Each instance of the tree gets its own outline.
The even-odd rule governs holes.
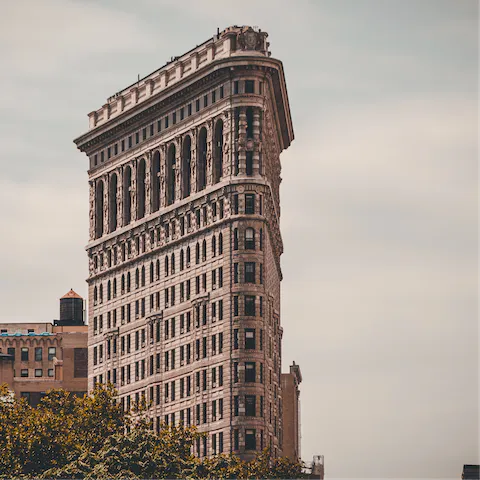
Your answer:
[[[194,478],[214,479],[219,478],[302,478],[301,465],[286,459],[272,458],[267,450],[258,455],[252,462],[246,462],[233,455],[218,455],[203,459],[196,458],[191,452],[196,439],[203,436],[195,427],[173,426],[163,426],[157,434],[152,430],[145,401],[131,412],[125,413],[115,399],[116,393],[112,386],[98,386],[87,396],[80,398],[62,390],[50,390],[36,408],[30,407],[25,400],[0,401],[0,478],[22,478],[101,479]],[[8,398],[6,386],[0,386],[0,399]]]

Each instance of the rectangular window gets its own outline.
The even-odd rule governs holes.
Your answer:
[[[7,350],[7,354],[13,357],[14,361],[15,359],[15,348],[13,347],[8,347]]]
[[[21,350],[21,361],[28,361],[29,359],[29,351],[28,347],[22,347]]]
[[[238,81],[234,81],[234,94],[238,94],[239,92],[239,83]]]
[[[246,174],[249,176],[253,175],[253,151],[246,151]]]
[[[161,130],[161,119],[157,121],[157,132],[160,132]]]
[[[254,214],[255,212],[255,195],[253,194],[246,194],[245,197],[245,214]]]
[[[255,432],[257,432],[253,429],[246,429],[245,432],[245,450],[256,450],[256,439]]]
[[[234,209],[234,214],[238,214],[239,212],[239,201],[238,194],[235,194],[233,197],[233,202],[234,206],[233,211]]]
[[[254,395],[246,395],[245,398],[245,415],[248,416],[256,416],[256,396]]]
[[[191,116],[192,112],[192,104],[188,104],[187,107],[187,115],[190,116]]]
[[[245,349],[254,349],[256,348],[255,341],[255,329],[252,329],[248,328],[250,329],[245,329]]]
[[[234,329],[233,342],[233,349],[235,350],[239,348],[239,331],[238,329]]]
[[[247,295],[245,295],[244,302],[244,315],[247,316],[254,316],[256,315],[255,308],[255,296]]]
[[[244,265],[245,270],[244,277],[244,283],[256,283],[255,280],[255,262],[245,262],[245,267]]]
[[[132,136],[129,136],[128,139],[128,148],[132,148]]]
[[[136,132],[135,135],[135,143],[138,144],[140,140],[139,139],[139,132]]]
[[[28,369],[21,369],[21,377],[28,377]]]
[[[196,109],[196,111],[197,113],[200,109],[200,101],[198,98],[195,103]]]
[[[246,80],[245,83],[245,93],[252,94],[254,93],[254,81],[252,80]]]
[[[224,85],[220,86],[220,91],[219,95],[222,100],[224,97],[224,86],[222,86]]]
[[[54,377],[54,369],[50,368],[49,370],[48,368],[48,377]]]
[[[175,125],[177,120],[177,117],[176,112],[173,112],[172,117],[172,124]]]
[[[234,296],[233,298],[234,302],[234,316],[238,316],[239,314],[239,307],[238,296]]]
[[[255,362],[245,362],[245,382],[248,383],[254,383],[256,380],[256,366]]]
[[[35,377],[42,377],[43,375],[43,370],[41,369],[35,369]]]
[[[216,101],[216,91],[214,90],[211,95],[212,95],[212,103],[215,103]]]
[[[150,136],[153,136],[154,134],[154,124],[151,124],[150,127]]]
[[[167,115],[164,119],[164,122],[165,128],[168,128],[169,124],[169,119]]]
[[[43,350],[42,347],[35,347],[35,361],[42,361],[43,354]]]
[[[203,100],[203,106],[204,108],[208,106],[208,95],[204,95]]]
[[[146,140],[147,136],[147,130],[148,129],[144,128],[142,130],[142,140]]]

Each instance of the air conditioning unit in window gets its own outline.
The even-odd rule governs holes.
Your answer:
[[[215,388],[217,386],[216,382],[212,382],[212,388]]]
[[[200,386],[197,386],[196,389],[196,393],[199,393],[200,391]]]
[[[184,364],[184,360],[180,360],[180,366],[183,366]]]
[[[183,334],[184,332],[184,328],[181,328],[180,330],[180,334]]]

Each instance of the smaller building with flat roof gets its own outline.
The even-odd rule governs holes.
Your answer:
[[[81,396],[87,392],[88,364],[87,346],[88,342],[88,327],[84,324],[83,305],[83,298],[71,290],[60,299],[60,319],[49,323],[0,323],[0,384],[6,383],[16,396],[26,398],[31,405],[36,406],[47,390],[61,388]]]

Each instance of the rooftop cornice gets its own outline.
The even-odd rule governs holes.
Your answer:
[[[89,114],[90,122],[89,131],[74,140],[78,148],[88,154],[92,147],[127,130],[144,118],[167,107],[181,99],[189,92],[198,89],[214,80],[222,74],[228,73],[228,69],[242,67],[271,68],[274,78],[274,90],[281,123],[284,148],[287,148],[293,138],[293,130],[282,63],[278,60],[271,58],[268,50],[267,33],[255,30],[250,27],[230,27],[180,57],[176,57],[161,68],[109,98],[101,108]]]

